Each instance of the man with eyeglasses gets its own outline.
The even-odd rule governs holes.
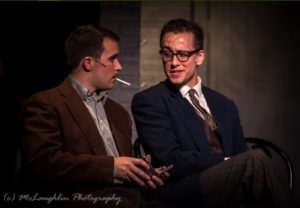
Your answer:
[[[262,151],[248,151],[236,106],[232,100],[205,86],[202,82],[197,69],[203,63],[205,56],[203,45],[203,31],[195,22],[179,19],[174,19],[165,24],[161,30],[160,41],[160,54],[167,79],[157,85],[135,95],[132,102],[132,110],[140,140],[145,151],[153,156],[154,165],[173,164],[174,168],[170,172],[171,176],[169,181],[164,186],[153,191],[149,191],[147,195],[152,198],[176,204],[185,207],[295,207],[294,199],[287,185],[279,180],[270,161]]]
[[[132,122],[129,113],[119,104],[108,97],[108,92],[113,86],[122,68],[119,58],[119,38],[117,34],[103,27],[90,25],[83,25],[74,29],[65,42],[65,51],[70,72],[66,79],[58,86],[52,89],[34,94],[25,105],[24,116],[24,129],[23,148],[30,172],[30,178],[26,178],[25,188],[32,187],[31,192],[24,192],[34,199],[27,207],[55,207],[63,207],[64,203],[68,207],[121,207],[125,208],[156,207],[168,207],[161,203],[147,201],[141,196],[139,188],[146,189],[154,189],[162,185],[170,175],[166,172],[158,176],[150,165],[151,158],[147,156],[145,160],[132,157]],[[47,197],[54,200],[47,203]],[[39,195],[29,195],[35,192]]]

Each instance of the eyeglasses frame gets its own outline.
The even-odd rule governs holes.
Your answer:
[[[168,50],[172,55],[169,60],[164,60],[165,58],[163,56],[163,52],[167,50],[161,49],[159,50],[159,54],[160,54],[163,61],[166,62],[171,61],[174,57],[175,55],[178,61],[179,60],[181,62],[187,62],[191,56],[200,51],[202,49],[196,49],[192,51],[179,51],[175,53],[171,52],[173,51]],[[182,61],[178,56],[178,54],[180,54],[181,53],[186,53],[187,57],[187,60]]]

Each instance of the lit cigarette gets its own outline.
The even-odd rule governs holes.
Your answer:
[[[118,78],[115,79],[120,82],[129,86],[131,86],[131,84],[130,83]]]

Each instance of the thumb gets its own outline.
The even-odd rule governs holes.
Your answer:
[[[150,164],[151,162],[151,155],[149,154],[146,155],[146,159]]]

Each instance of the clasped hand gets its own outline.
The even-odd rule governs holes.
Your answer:
[[[132,182],[130,183],[135,183],[144,188],[148,187],[154,189],[164,184],[164,180],[167,180],[170,176],[168,172],[166,172],[158,176],[149,173],[151,172],[146,170],[150,170],[151,156],[147,154],[146,159],[148,162],[138,158],[128,157],[116,157],[115,160],[115,177],[123,181]],[[154,169],[158,172],[162,169],[164,168],[164,166],[162,167]]]

